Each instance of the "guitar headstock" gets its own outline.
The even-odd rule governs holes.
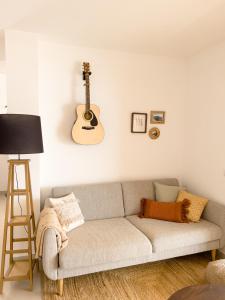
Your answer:
[[[85,73],[89,73],[90,71],[90,64],[87,62],[83,62],[83,72]]]
[[[88,76],[89,77],[91,75],[90,68],[90,64],[87,62],[83,62],[83,80],[86,80]]]

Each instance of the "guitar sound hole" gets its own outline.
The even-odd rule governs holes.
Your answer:
[[[90,121],[91,120],[93,116],[91,112],[89,111],[88,111],[84,113],[84,118],[88,121]]]

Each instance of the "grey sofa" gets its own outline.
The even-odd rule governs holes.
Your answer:
[[[57,251],[55,230],[49,228],[45,234],[44,239],[42,263],[43,263],[43,269],[47,277],[52,280],[58,280],[59,294],[61,295],[63,291],[63,279],[90,273],[133,265],[211,250],[222,248],[224,246],[225,214],[225,207],[213,201],[209,202],[203,214],[203,217],[199,223],[177,223],[151,219],[140,219],[137,215],[140,209],[140,199],[144,197],[151,199],[155,199],[154,182],[158,182],[169,185],[178,185],[177,179],[163,179],[159,180],[154,180],[134,181],[118,183],[110,183],[74,186],[68,187],[59,187],[53,188],[52,197],[59,197],[72,192],[80,199],[80,206],[85,219],[85,224],[75,229],[68,233],[69,239],[69,245],[58,254]]]

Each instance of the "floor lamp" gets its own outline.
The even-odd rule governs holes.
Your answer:
[[[35,249],[35,221],[32,194],[29,164],[30,160],[28,159],[21,159],[19,155],[24,154],[43,153],[43,147],[41,125],[40,117],[35,115],[13,114],[0,114],[0,154],[17,154],[19,159],[12,159],[8,160],[9,165],[7,197],[6,206],[4,227],[0,281],[0,293],[2,293],[4,281],[23,280],[29,280],[31,290],[33,286],[33,268],[35,264],[35,261],[32,256],[34,242],[34,251]],[[19,188],[17,172],[16,169],[18,165],[24,167],[25,185],[23,189]],[[22,225],[26,229],[27,236],[23,238],[15,237],[14,228]],[[20,195],[25,198],[26,208],[25,212],[23,212],[19,200]],[[15,214],[15,200],[18,200],[18,203],[21,207],[21,215]],[[15,243],[27,242],[27,248],[23,249],[19,249],[19,247],[15,247]],[[9,255],[9,268],[6,273],[5,270],[6,256]],[[14,255],[25,254],[25,258],[19,259]],[[7,249],[7,244],[8,234],[9,236],[9,246]]]

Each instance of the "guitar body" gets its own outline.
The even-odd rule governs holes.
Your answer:
[[[90,104],[89,116],[86,116],[86,105],[78,105],[76,109],[77,115],[77,119],[72,129],[72,137],[75,143],[86,145],[93,144],[97,144],[101,143],[104,137],[104,130],[102,125],[99,119],[100,111],[100,110],[98,106],[94,104]]]

